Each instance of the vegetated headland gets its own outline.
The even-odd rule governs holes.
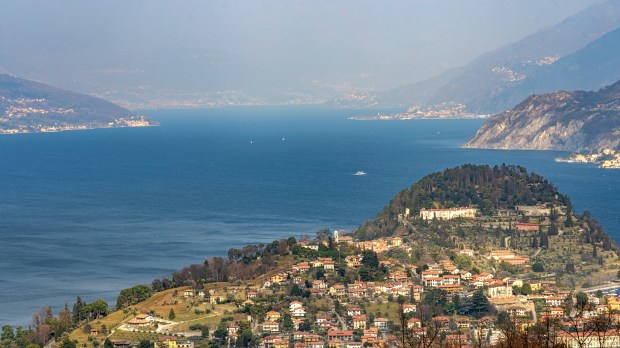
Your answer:
[[[3,326],[2,344],[8,347],[58,346],[63,348],[84,347],[207,347],[226,346],[249,347],[379,347],[398,346],[425,347],[504,346],[509,339],[513,347],[564,346],[573,346],[585,337],[620,340],[620,326],[614,314],[620,309],[620,298],[601,291],[619,287],[614,282],[620,274],[619,248],[587,211],[577,216],[568,197],[560,193],[546,179],[519,166],[492,166],[465,165],[429,175],[396,195],[374,220],[367,221],[349,235],[321,228],[314,237],[291,238],[229,250],[227,257],[211,257],[173,273],[170,277],[122,290],[114,305],[98,300],[88,304],[79,297],[71,307],[67,305],[55,315],[49,306],[34,314],[30,328]]]

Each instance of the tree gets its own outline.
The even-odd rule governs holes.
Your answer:
[[[482,290],[478,290],[473,293],[471,300],[471,309],[474,315],[478,318],[484,316],[488,312],[491,307],[487,297],[484,294]]]
[[[548,229],[548,235],[553,236],[558,235],[559,233],[558,229],[555,223],[556,222],[551,222]]]
[[[567,210],[566,217],[566,221],[565,219],[564,226],[567,227],[572,227],[574,224],[574,222],[572,218],[572,214],[571,214],[570,210]]]
[[[73,341],[67,336],[61,341],[60,346],[62,348],[76,348],[76,343]]]
[[[72,318],[73,322],[77,324],[81,322],[84,318],[82,316],[82,307],[87,304],[82,300],[80,296],[77,296],[77,298],[72,311]]]
[[[544,267],[543,265],[539,260],[532,265],[532,270],[535,272],[539,272],[537,273],[544,272]]]
[[[171,308],[169,312],[168,318],[170,319],[168,320],[173,320],[177,317],[176,316],[173,308]]]
[[[532,293],[532,289],[530,284],[525,282],[521,288],[521,293],[524,295],[528,295]]]
[[[153,348],[153,345],[151,341],[147,340],[141,340],[139,343],[138,348]]]
[[[133,287],[122,290],[117,298],[116,307],[117,309],[121,309],[138,303],[143,301],[147,299],[151,296],[151,289],[146,285],[138,285]]]
[[[282,327],[284,331],[292,331],[294,327],[294,323],[293,322],[290,314],[286,313],[282,316]]]
[[[108,339],[110,338],[106,338],[103,345],[104,348],[114,348],[114,344]]]
[[[371,250],[365,250],[362,254],[362,260],[361,262],[363,266],[365,266],[370,269],[374,269],[375,270],[379,268],[379,261],[377,253]]]
[[[578,292],[575,296],[577,308],[581,310],[583,310],[586,306],[588,303],[588,295],[583,292]]]
[[[565,269],[566,273],[569,274],[575,274],[576,270],[575,269],[575,265],[571,262],[570,262],[566,264]]]
[[[3,341],[10,340],[8,341],[12,341],[15,339],[15,335],[12,326],[8,325],[4,325],[2,328],[1,339]]]
[[[302,290],[299,286],[299,285],[295,283],[291,288],[290,295],[291,296],[302,296]]]

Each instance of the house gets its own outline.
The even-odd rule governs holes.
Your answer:
[[[508,298],[512,297],[512,288],[506,283],[502,281],[497,281],[488,285],[487,292],[487,296],[491,299],[499,299]]]
[[[362,309],[358,307],[352,307],[347,309],[347,315],[352,317],[354,316],[358,316],[362,314]]]
[[[327,284],[325,281],[321,280],[313,280],[312,283],[312,288],[321,289],[327,289]]]
[[[239,330],[239,326],[235,323],[230,323],[228,326],[227,330],[229,335],[232,334],[236,334]]]
[[[279,312],[274,311],[270,311],[266,313],[266,315],[269,321],[277,321],[280,319],[281,315]]]
[[[149,321],[151,322],[155,320],[156,319],[152,316],[148,314],[139,314],[135,316],[135,319]]]
[[[306,316],[306,312],[304,308],[302,307],[297,307],[291,312],[291,316],[294,318],[303,318]]]
[[[413,318],[412,318],[407,320],[407,328],[410,329],[417,328],[421,328],[422,324],[420,320],[421,319]]]
[[[138,328],[150,325],[152,323],[150,322],[145,320],[135,319],[135,318],[126,322],[127,326],[128,326],[131,328]]]
[[[178,348],[177,343],[177,337],[173,336],[160,336],[154,343],[154,348]]]
[[[441,271],[437,270],[425,270],[427,271],[422,271],[421,276],[421,280],[424,281],[428,278],[437,278],[441,276]]]
[[[403,313],[407,314],[408,313],[415,313],[417,310],[417,305],[415,304],[403,304]]]
[[[187,289],[189,290],[184,290],[183,295],[183,297],[192,297],[194,296],[194,292],[195,291]]]
[[[467,280],[471,279],[472,275],[471,272],[470,272],[466,270],[461,270],[459,273],[462,280]]]
[[[398,281],[402,282],[407,281],[408,277],[407,278],[407,273],[403,271],[394,271],[389,273],[388,279],[392,281]]]
[[[448,220],[461,217],[464,218],[475,218],[476,213],[477,209],[464,207],[458,207],[460,208],[437,209],[426,209],[422,208],[420,211],[419,216],[421,219],[426,220],[439,219]]]
[[[386,318],[376,318],[374,321],[373,325],[379,330],[382,331],[387,331],[388,329],[388,319]]]
[[[523,317],[527,316],[528,311],[524,308],[516,306],[512,306],[508,308],[507,308],[506,312],[512,317]]]
[[[298,301],[294,301],[289,304],[289,311],[293,312],[295,309],[299,308],[303,308],[303,303]]]
[[[345,257],[345,260],[347,267],[354,268],[360,267],[361,265],[362,257],[358,255],[353,255]]]
[[[285,281],[286,281],[287,277],[286,275],[279,273],[270,277],[270,281],[274,284],[279,284]]]
[[[334,271],[335,269],[335,265],[334,261],[328,260],[323,263],[323,267],[325,271]]]
[[[555,307],[557,308],[550,308],[548,311],[549,315],[554,318],[563,318],[564,316],[564,309],[559,307]]]
[[[429,287],[437,287],[443,284],[443,279],[439,277],[428,277],[423,280],[423,282],[424,286]]]
[[[474,251],[471,249],[463,249],[459,251],[459,254],[472,257],[474,256]]]
[[[561,297],[553,296],[547,296],[549,297],[545,297],[545,305],[546,305],[550,307],[558,307],[562,305],[563,304],[565,299]]]
[[[349,330],[331,330],[327,332],[328,340],[335,340],[352,341],[353,339],[353,331]]]
[[[265,333],[278,333],[279,331],[279,323],[271,321],[267,321],[262,324],[262,331]]]
[[[421,296],[424,290],[424,287],[419,285],[415,285],[412,287],[414,300],[417,302],[421,301]]]
[[[178,340],[177,343],[177,348],[194,348],[194,343],[193,341],[185,340]]]
[[[588,336],[578,336],[569,332],[559,332],[558,339],[559,343],[563,343],[568,348],[605,348],[620,347],[620,334],[615,330],[596,332]]]
[[[365,329],[366,327],[367,319],[366,315],[357,315],[352,317],[353,327],[354,330],[361,329]]]
[[[445,275],[443,276],[442,277],[442,284],[460,284],[460,275]]]
[[[337,297],[341,297],[346,295],[346,289],[343,285],[339,284],[335,284],[337,285],[332,286],[329,291],[331,295]]]

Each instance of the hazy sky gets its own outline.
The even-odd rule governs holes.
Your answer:
[[[117,0],[96,1],[54,0],[0,0],[0,65],[19,75],[52,83],[59,86],[90,91],[139,86],[163,90],[201,90],[252,89],[256,91],[274,89],[294,90],[329,87],[335,89],[359,88],[384,89],[430,77],[451,67],[464,65],[477,55],[517,40],[540,29],[554,24],[596,2],[589,0],[413,0],[406,1],[326,0],[295,1],[291,0],[172,1],[146,0],[139,1]]]

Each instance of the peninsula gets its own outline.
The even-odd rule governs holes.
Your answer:
[[[0,74],[0,134],[34,133],[39,132],[52,132],[101,128],[138,127],[154,126],[159,124],[142,115],[137,115],[129,110],[99,98],[55,88],[45,84],[15,77],[7,74]]]
[[[320,229],[313,238],[290,238],[230,249],[226,257],[211,257],[149,284],[123,289],[112,307],[102,300],[87,302],[78,297],[71,308],[67,305],[55,315],[48,306],[33,315],[33,326],[27,329],[3,326],[3,344],[12,347],[55,346],[61,348],[158,348],[263,347],[267,348],[464,347],[612,347],[616,345],[596,345],[602,341],[620,342],[620,297],[610,292],[620,286],[613,282],[620,276],[617,246],[587,211],[579,215],[572,210],[571,202],[544,178],[519,166],[494,166],[465,165],[429,175],[398,193],[377,216],[349,234]]]

